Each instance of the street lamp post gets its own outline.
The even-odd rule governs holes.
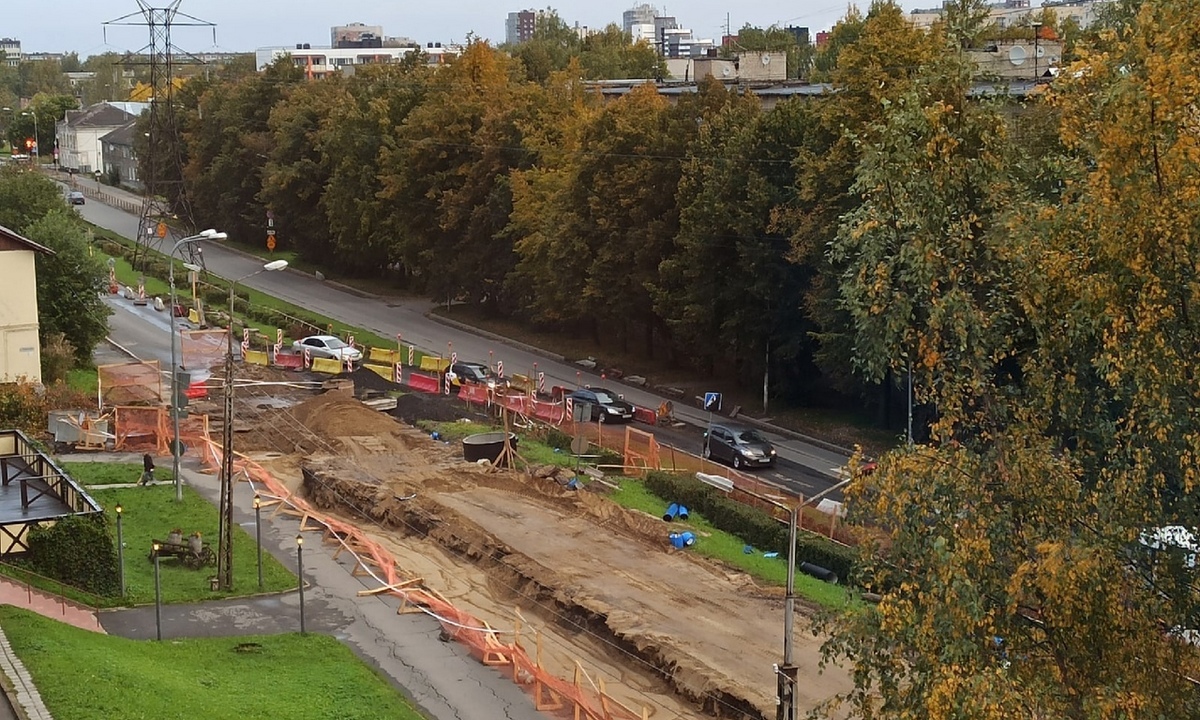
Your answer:
[[[256,543],[257,561],[257,571],[258,587],[260,592],[264,590],[264,586],[262,562],[261,527],[261,498],[257,493],[253,500],[253,506],[255,514]]]
[[[159,543],[155,542],[152,546],[154,557],[155,602],[156,639],[161,641],[162,637],[161,616],[161,593]]]
[[[227,235],[212,229],[207,229],[196,235],[184,238],[175,243],[169,256],[170,317],[171,343],[171,406],[173,439],[172,444],[173,477],[175,485],[176,502],[182,501],[182,485],[179,465],[181,453],[179,419],[179,367],[176,348],[177,337],[176,324],[176,293],[174,277],[174,257],[179,248],[186,244],[208,239],[224,239]]]
[[[797,716],[795,703],[796,687],[798,680],[798,667],[794,664],[793,649],[795,595],[794,590],[796,555],[797,525],[798,517],[802,508],[815,502],[849,484],[853,479],[846,479],[816,494],[792,508],[787,508],[790,512],[785,604],[784,639],[784,653],[783,664],[775,667],[777,678],[777,720],[796,720]]]
[[[121,596],[124,597],[126,593],[126,587],[125,572],[123,554],[123,528],[122,523],[123,509],[122,505],[118,503],[115,507],[116,519],[117,543],[117,549],[119,572],[119,584]]]
[[[303,635],[306,631],[305,622],[304,599],[304,582],[303,551],[303,537],[299,533],[296,537],[298,572],[299,605],[300,621],[300,633]]]
[[[235,289],[238,283],[264,272],[282,270],[288,266],[287,260],[276,260],[263,265],[261,269],[231,281],[229,288],[229,321],[225,370],[222,466],[219,506],[219,537],[217,577],[219,588],[227,591],[232,589],[232,537],[233,515],[233,466],[232,431],[233,409],[233,345]]]

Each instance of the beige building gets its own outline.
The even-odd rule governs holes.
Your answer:
[[[39,253],[53,254],[52,250],[27,239],[13,231],[0,225],[0,276],[6,279],[0,286],[0,383],[23,381],[41,383],[35,256]]]

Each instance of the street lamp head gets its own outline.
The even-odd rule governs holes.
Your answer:
[[[194,272],[198,272],[202,270],[201,266],[190,263],[183,263],[183,267],[188,270]]]
[[[255,510],[259,510],[261,507],[261,497],[256,494],[253,499],[253,506]]]
[[[156,553],[159,551],[161,546],[158,542],[153,542],[152,546],[153,551]]]
[[[199,233],[200,236],[207,238],[211,237],[218,232],[214,229],[210,228],[204,230]]]
[[[302,535],[298,534],[296,537],[296,543],[297,547],[302,547],[303,543],[303,539]]]
[[[284,260],[276,260],[266,263],[263,267],[264,270],[269,271],[277,271],[285,269],[288,265],[288,261]]]
[[[121,515],[123,511],[123,509],[122,505],[118,503],[114,508],[117,515]]]
[[[214,232],[209,238],[213,240],[224,240],[228,238],[228,234],[224,232]]]

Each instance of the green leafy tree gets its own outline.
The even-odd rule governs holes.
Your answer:
[[[390,265],[395,268],[402,258],[400,240],[393,230],[395,208],[380,197],[385,153],[396,151],[398,130],[404,125],[410,113],[424,102],[432,73],[419,53],[411,53],[402,63],[363,68],[344,81],[349,100],[332,106],[328,123],[320,132],[322,148],[330,155],[331,175],[320,206],[328,220],[329,238],[332,252],[323,258],[337,268],[357,274],[377,274]],[[407,284],[416,268],[404,266],[398,279]]]
[[[24,233],[33,223],[55,210],[62,208],[64,204],[62,195],[55,183],[40,174],[28,172],[11,165],[0,167],[0,224],[19,233]]]
[[[40,93],[51,94],[71,94],[70,82],[63,73],[60,63],[55,60],[22,61],[17,69],[18,73],[18,93],[20,97],[30,98]]]
[[[55,251],[53,255],[39,254],[36,259],[39,330],[44,338],[60,332],[75,349],[77,363],[90,364],[93,348],[106,337],[108,309],[97,293],[103,285],[106,273],[103,263],[92,254],[86,232],[77,217],[65,208],[60,198],[57,208],[30,224],[24,232],[28,238]]]
[[[651,79],[664,77],[666,73],[665,59],[650,44],[643,40],[633,42],[629,35],[619,26],[611,23],[601,31],[589,35],[584,39],[579,57],[579,64],[587,79]]]

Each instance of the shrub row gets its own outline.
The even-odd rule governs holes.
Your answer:
[[[753,547],[787,554],[788,527],[771,516],[757,509],[734,501],[720,491],[693,478],[659,471],[650,471],[643,480],[648,489],[666,502],[678,502],[701,514],[716,528],[734,535]],[[829,569],[845,580],[851,579],[857,560],[857,551],[837,544],[820,536],[802,532],[797,537],[797,563],[807,562]]]
[[[114,543],[107,530],[107,519],[103,514],[88,516],[74,516],[65,518],[48,527],[35,527],[29,531],[29,552],[26,561],[35,572],[98,595],[113,596],[119,594],[118,560]]]

